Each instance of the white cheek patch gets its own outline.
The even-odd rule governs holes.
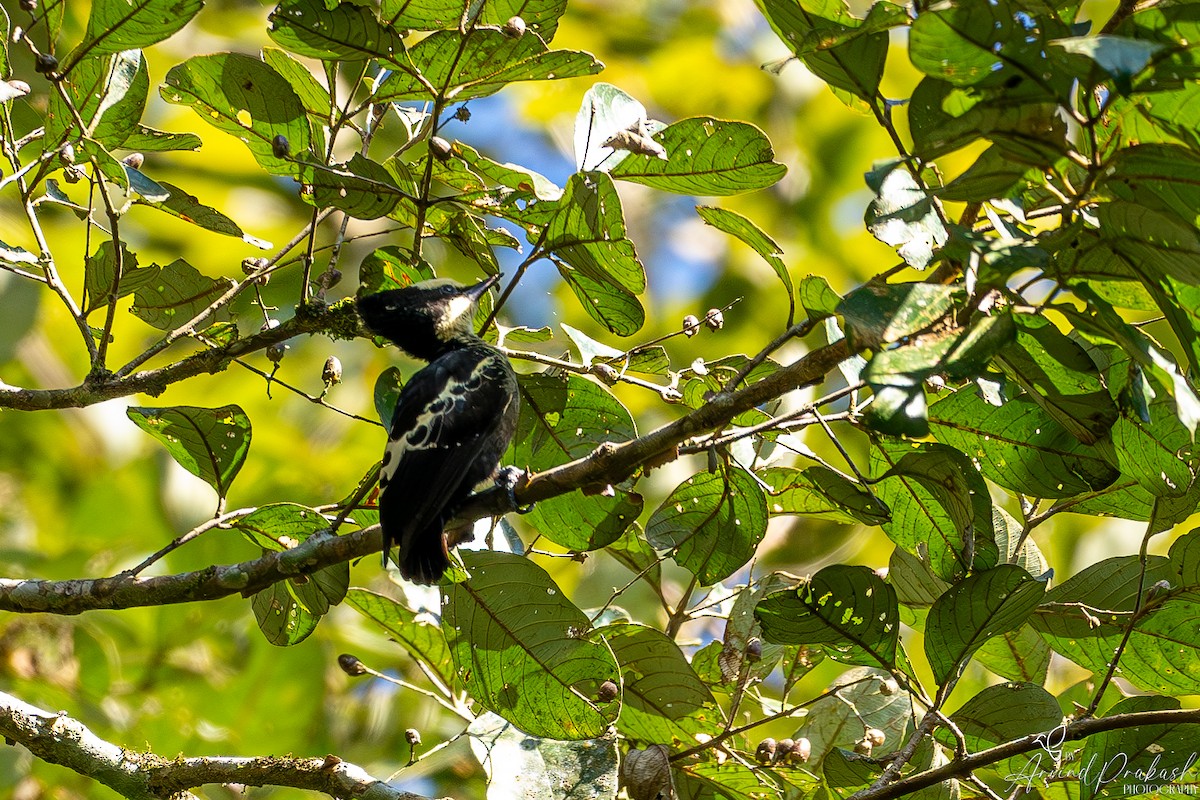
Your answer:
[[[464,316],[472,313],[474,306],[474,301],[470,298],[463,296],[456,296],[447,301],[446,312],[444,319],[439,327],[443,333],[447,333],[460,327],[460,322]]]

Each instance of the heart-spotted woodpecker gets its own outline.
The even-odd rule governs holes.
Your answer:
[[[386,566],[392,546],[399,544],[399,556],[395,560],[403,578],[426,586],[438,582],[451,563],[444,525],[477,484],[493,475],[514,433],[518,416],[519,398],[516,376],[506,356],[474,333],[473,322],[478,299],[500,279],[498,274],[469,288],[445,279],[427,280],[408,287],[362,296],[357,300],[358,313],[368,329],[429,364],[411,377],[402,388],[393,415],[381,467],[379,508]]]

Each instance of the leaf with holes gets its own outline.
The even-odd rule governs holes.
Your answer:
[[[393,58],[399,68],[378,85],[375,102],[432,99],[436,96],[455,102],[491,95],[513,82],[560,79],[595,74],[604,68],[591,54],[582,51],[552,50],[534,33],[512,38],[498,30],[478,28],[465,35],[456,30],[436,31],[412,47],[404,64]]]
[[[636,437],[636,429],[631,415],[606,388],[579,376],[562,376],[542,373],[520,376],[521,410],[513,443],[503,461],[536,471],[541,471],[587,455],[601,442],[624,442]],[[587,551],[606,546],[616,540],[636,519],[642,508],[642,496],[614,486],[611,492],[574,493],[539,502],[526,518],[533,527],[550,540],[573,550]]]
[[[186,406],[160,408],[130,407],[126,413],[133,422],[163,444],[174,459],[188,471],[210,484],[222,499],[226,496],[232,482],[243,465],[250,445],[251,435],[250,421],[243,410],[234,404],[214,409]]]
[[[702,585],[711,585],[732,575],[752,558],[765,533],[768,513],[763,490],[751,474],[738,467],[729,467],[716,473],[698,473],[680,484],[653,514],[647,525],[647,538],[657,550],[672,550],[673,560],[696,575]]]
[[[947,396],[930,408],[930,424],[933,435],[941,442],[975,459],[984,475],[1007,489],[1034,497],[1059,498],[1102,489],[1115,481],[1119,473],[1113,463],[1116,459],[1108,454],[1109,444],[1087,445],[1074,436],[1037,403],[1022,394],[997,407],[984,400],[974,391],[966,389]]]
[[[459,679],[474,700],[533,736],[576,741],[599,736],[618,718],[619,704],[599,700],[600,685],[607,681],[620,682],[619,667],[610,649],[592,629],[589,618],[571,603],[543,569],[525,558],[500,552],[461,552],[472,578],[449,588],[443,600],[442,624]]]
[[[757,605],[755,613],[768,640],[779,644],[824,645],[826,653],[836,660],[846,663],[890,669],[895,666],[899,631],[899,615],[896,591],[869,568],[860,566],[834,565],[820,570],[806,583],[797,588],[771,594]]]
[[[654,139],[666,150],[667,159],[631,153],[610,170],[611,177],[643,184],[662,190],[681,194],[707,196],[731,195],[765,188],[778,182],[786,173],[786,167],[775,160],[771,143],[762,131],[749,123],[716,119],[711,117],[695,117],[673,123],[654,135]]]
[[[194,318],[197,314],[207,308],[233,286],[231,279],[214,279],[203,275],[189,264],[180,259],[160,268],[156,281],[140,283],[135,290],[135,302],[130,311],[149,324],[161,330],[171,330]],[[212,317],[217,321],[228,319],[229,313],[227,306],[217,311]]]
[[[261,631],[270,643],[279,646],[292,646],[302,641],[314,631],[320,618],[345,598],[349,581],[349,563],[342,562],[298,578],[289,578],[257,593],[253,598],[252,607]],[[292,549],[311,536],[328,530],[330,521],[314,509],[291,503],[279,503],[262,507],[234,522],[233,526],[265,551],[282,552]]]
[[[375,58],[389,62],[410,65],[402,38],[394,28],[381,24],[370,7],[349,3],[341,3],[330,6],[318,0],[286,0],[271,12],[269,34],[274,41],[289,51],[315,59],[359,61]]]
[[[304,153],[312,146],[311,128],[304,105],[286,80],[265,63],[253,57],[235,52],[193,57],[172,68],[167,74],[159,93],[168,102],[191,107],[207,123],[242,140],[261,167],[273,175],[296,176],[299,165],[275,155],[274,137],[284,136],[292,154]]]
[[[815,466],[802,469],[772,466],[755,473],[768,485],[768,504],[771,515],[797,514],[849,524],[881,525],[891,520],[889,510],[871,494],[853,482],[833,470],[823,466]]]

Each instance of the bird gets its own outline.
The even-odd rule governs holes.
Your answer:
[[[407,287],[358,296],[356,310],[369,331],[393,343],[413,357],[429,362],[403,385],[396,404],[381,465],[379,506],[385,569],[394,544],[400,551],[394,560],[403,578],[419,585],[436,585],[450,566],[449,544],[444,526],[477,484],[496,474],[501,459],[513,437],[519,414],[518,378],[505,354],[476,335],[472,324],[479,299],[502,277],[498,274],[469,287],[447,279],[426,280]]]

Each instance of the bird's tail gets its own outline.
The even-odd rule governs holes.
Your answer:
[[[450,566],[450,559],[445,535],[439,524],[428,529],[403,538],[400,544],[397,564],[403,578],[419,585],[433,585],[439,582]]]

